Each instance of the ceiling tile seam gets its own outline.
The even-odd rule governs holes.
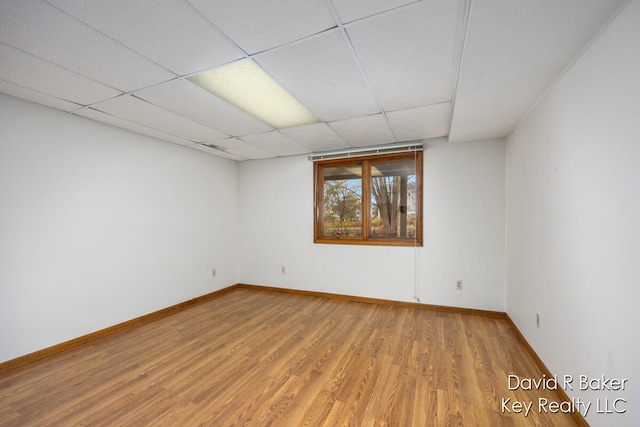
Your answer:
[[[228,137],[237,137],[237,135],[233,135],[213,128],[207,124],[195,120],[180,113],[164,107],[155,103],[149,101],[137,95],[136,93],[145,89],[151,88],[176,80],[181,80],[196,88],[205,94],[214,98],[240,112],[247,114],[247,113],[221,99],[197,85],[191,83],[188,79],[181,77],[177,77],[177,78],[162,82],[157,83],[128,93],[124,93],[124,95],[129,95],[137,99],[145,102],[158,108],[185,119],[225,135]],[[196,143],[201,143],[199,142],[193,141]]]
[[[268,49],[258,52],[254,54],[250,54],[249,57],[253,57],[267,53],[275,52],[290,47],[318,38],[328,35],[335,32],[339,32],[340,30],[338,25],[333,27],[313,34],[302,37]]]
[[[243,137],[238,137],[235,139],[237,139],[245,144],[249,145],[253,147],[268,153],[272,154],[277,157],[281,157],[279,154],[275,153],[272,151],[260,146],[249,142],[244,139],[241,138]]]
[[[341,21],[343,25],[352,24],[358,22],[366,21],[387,13],[406,7],[410,6],[416,3],[423,1],[424,0],[416,0],[409,3],[383,10],[384,11],[377,12],[371,15],[366,16],[349,21],[343,22]],[[326,0],[331,2],[334,0]]]
[[[161,106],[148,101],[145,99],[138,96],[134,93],[128,94],[128,95],[133,97],[148,104],[165,111],[173,115],[177,116],[194,124],[202,126],[206,128],[230,137],[231,135],[213,128],[207,125],[197,122],[190,118],[184,116]],[[192,141],[192,140],[177,135],[173,135],[174,136],[186,139]],[[171,135],[173,134],[167,132],[163,132]],[[192,142],[198,143],[200,143],[196,141]]]
[[[193,72],[189,73],[177,77],[187,82],[190,77],[197,76],[201,74],[231,65],[237,62],[245,61],[251,58],[247,55],[242,58],[222,63],[218,65],[198,71]],[[159,84],[164,82],[160,82]]]
[[[68,13],[64,10],[53,4],[49,3],[49,0],[44,0],[48,5],[57,9],[72,19],[80,23],[86,27],[105,37],[121,46],[129,51],[134,53],[142,58],[156,66],[161,68],[176,77],[180,76],[163,65],[158,63],[152,59],[125,44],[92,26],[80,19]],[[118,88],[113,88],[121,91],[126,93],[126,92]]]
[[[284,154],[286,155],[279,154],[253,143],[247,141],[241,137],[235,137],[239,140],[246,144],[256,148],[263,151],[270,153],[277,157],[284,157],[297,156],[301,154]],[[310,150],[310,148],[303,144],[299,142],[294,140],[287,136],[283,134],[278,130],[274,130],[282,135],[284,138],[297,144],[305,148]],[[349,143],[348,145],[353,148]],[[265,133],[270,133],[268,132],[262,132]],[[255,135],[260,135],[259,133]],[[251,136],[250,134],[246,136]],[[338,136],[342,138],[339,134]]]
[[[251,57],[269,52],[292,46],[309,40],[315,38],[322,36],[328,33],[334,32],[339,30],[339,24],[337,24],[330,28],[325,29],[315,33],[290,41],[284,43],[264,50],[249,54],[250,58]]]
[[[523,115],[503,137],[505,138],[513,133],[527,118],[531,113],[544,98],[547,94],[557,83],[585,53],[591,46],[611,24],[616,19],[620,16],[625,8],[630,4],[632,0],[623,0],[618,6],[607,18],[597,30],[575,54],[561,71],[539,95],[536,99]]]
[[[189,141],[195,144],[200,143],[189,138],[162,130],[151,128],[143,123],[126,118],[113,114],[107,112],[95,107],[91,106],[86,107],[99,112],[116,118],[151,130],[155,132],[165,133],[166,135],[182,139]],[[162,108],[158,106],[140,98],[136,97],[133,95],[127,95],[129,96],[133,96],[137,99],[145,102],[158,108]],[[187,120],[197,124],[197,123],[185,118]],[[219,132],[214,129],[208,128],[217,132]],[[175,114],[176,113],[168,112],[171,114]],[[123,96],[128,96],[126,95],[120,95]]]
[[[133,49],[129,46],[113,38],[105,33],[90,25],[84,21],[68,13],[64,10],[52,4],[47,0],[42,0],[52,7],[53,7],[72,19],[80,23],[95,32],[110,40],[124,48],[129,51],[135,54],[158,67],[166,71],[177,78],[178,76],[176,73],[144,55],[137,51]],[[118,88],[114,88],[121,91],[126,92]]]
[[[441,101],[433,103],[415,106],[416,107],[402,108],[387,111],[387,114],[411,110],[428,107],[432,107],[447,104],[451,104],[452,100],[448,100],[444,101]],[[363,116],[361,117],[365,117],[367,116]]]
[[[77,105],[76,109],[69,111],[59,110],[66,112],[73,112],[88,106],[89,105],[84,105],[74,101],[47,93],[40,90],[35,89],[24,86],[15,82],[12,82],[4,79],[0,79],[0,82],[4,82],[17,87],[33,92],[49,97]],[[13,95],[8,95],[11,96]]]
[[[453,123],[453,119],[455,112],[455,108],[457,96],[457,92],[461,76],[461,73],[464,61],[464,55],[467,43],[467,38],[469,33],[469,29],[472,11],[473,0],[466,0],[463,21],[464,25],[460,27],[456,36],[456,43],[457,69],[451,96],[451,101],[450,115],[447,135],[450,135]],[[459,39],[460,32],[462,32],[462,37]]]
[[[349,143],[346,139],[339,134],[333,129],[328,122],[322,121],[321,122],[321,123],[329,127],[329,129],[341,139],[344,143],[350,147],[354,147],[353,145]],[[276,132],[280,133],[282,136],[295,143],[309,150],[312,150],[312,148],[298,141],[293,139],[289,136],[282,133],[280,129],[277,129]]]
[[[248,160],[244,157],[216,149],[217,153],[196,148],[197,145],[201,145],[203,144],[187,145],[173,144],[173,145],[187,149],[193,150],[201,154],[207,155],[211,155],[219,158],[223,158],[232,161],[236,162]],[[168,141],[162,141],[165,142],[170,142]]]
[[[120,96],[126,92],[122,90],[83,74],[51,61],[47,59],[33,54],[22,49],[7,43],[0,41],[0,43],[11,48],[19,51],[27,55],[45,62],[75,75],[89,80],[93,82],[109,88],[114,90],[121,93],[120,94],[97,101],[100,102]],[[84,107],[92,104],[80,104],[74,101],[68,101],[80,105]],[[48,93],[42,92],[40,93],[58,98],[60,98],[56,96]],[[18,85],[16,83],[10,82],[10,83]]]
[[[231,153],[221,150],[216,150],[218,151],[227,155],[227,156],[231,156],[237,158],[235,159],[234,159],[206,151],[200,150],[196,148],[194,147],[196,146],[183,146],[185,145],[174,144],[188,149],[191,149],[197,151],[201,153],[211,154],[219,157],[226,158],[230,160],[238,162],[241,161],[248,160],[248,158]],[[200,145],[204,145],[202,144],[197,144]]]
[[[358,148],[362,146],[351,144],[343,138],[341,134],[332,125],[337,123],[346,122],[354,120],[357,120],[370,117],[374,117],[383,114],[378,112],[379,113],[374,113],[360,116],[353,118],[341,120],[335,120],[326,123],[331,129],[331,130],[343,139],[347,144],[351,148]],[[397,139],[391,143],[396,143],[400,142]],[[392,132],[392,136],[396,137]],[[394,110],[397,111],[404,111],[402,110]],[[389,124],[386,125],[390,128]]]
[[[164,81],[154,83],[150,85],[138,88],[134,90],[128,92],[124,92],[122,93],[126,94],[134,95],[134,93],[137,92],[147,89],[162,85],[177,80],[187,80],[182,77],[182,76],[178,76]]]
[[[188,0],[183,0],[204,19],[222,36],[229,42],[239,49],[245,56],[247,58],[270,51],[274,49],[282,48],[305,40],[311,37],[317,36],[329,31],[335,30],[339,26],[340,22],[336,15],[332,16],[335,24],[333,27],[322,30],[314,34],[308,35],[292,41],[270,48],[261,51],[250,53],[248,52],[240,46],[229,36],[194,5]],[[190,75],[201,73],[208,70],[203,70],[199,72]],[[215,67],[211,69],[218,68]],[[231,63],[236,61],[232,61]]]
[[[185,3],[190,7],[200,16],[217,32],[226,40],[238,49],[243,53],[245,59],[249,58],[250,55],[223,31],[195,6],[189,0],[185,0]],[[184,76],[189,76],[202,73],[209,70],[207,69],[192,73],[188,74]],[[232,61],[227,64],[229,64],[237,61]],[[218,68],[219,67],[214,67],[210,69]]]
[[[164,134],[170,137],[174,137],[188,141],[194,144],[199,144],[196,141],[153,128],[143,124],[127,119],[115,115],[98,109],[90,106],[84,107],[97,112],[114,118],[140,127],[148,130],[152,132],[160,134]],[[130,129],[108,123],[92,118],[84,116],[77,113],[82,109],[78,109],[68,113],[87,119],[96,121],[105,124],[105,125],[118,128],[138,134],[146,135],[152,138],[159,139],[159,138]],[[168,140],[163,140],[161,141],[171,143],[177,145],[184,146]]]
[[[358,115],[360,116],[344,119],[340,119],[329,121],[326,123],[330,125],[336,123],[355,120],[382,115],[382,113],[378,112],[374,113],[369,113],[371,114]],[[418,106],[420,107],[416,107],[406,108],[390,111],[391,112],[403,111],[412,109],[426,107],[424,106]],[[450,101],[445,101],[441,103],[439,104],[443,104]],[[436,104],[429,104],[432,105],[438,105]]]
[[[384,119],[387,126],[396,142],[398,142],[398,139],[390,123],[385,111],[380,102],[377,94],[367,75],[356,51],[348,35],[344,26],[340,20],[337,12],[331,0],[325,0],[325,2],[335,20],[338,24],[338,28],[355,62],[369,89],[378,108]]]

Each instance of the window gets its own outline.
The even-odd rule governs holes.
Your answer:
[[[422,151],[406,152],[353,158],[318,161],[314,162],[315,190],[315,219],[314,242],[319,243],[338,243],[375,245],[422,246]]]

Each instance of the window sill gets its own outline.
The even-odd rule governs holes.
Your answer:
[[[423,245],[421,241],[416,241],[413,239],[368,239],[368,240],[353,238],[325,238],[319,238],[314,240],[314,243],[323,244],[341,244],[356,245],[379,246],[391,246],[414,247],[422,247]]]

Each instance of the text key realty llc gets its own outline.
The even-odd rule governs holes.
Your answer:
[[[544,374],[542,378],[521,378],[516,375],[508,375],[508,390],[557,390],[559,386],[564,390],[574,390],[574,385],[578,390],[601,391],[624,391],[629,379],[608,378],[604,375],[594,378],[590,378],[585,375],[579,375],[577,382],[572,375],[564,375],[559,382],[558,376],[548,377]],[[514,401],[510,398],[502,398],[502,413],[522,413],[527,417],[532,409],[539,412],[552,413],[570,413],[576,411],[586,417],[592,407],[592,401],[584,401],[578,397],[567,401],[551,401],[545,398],[539,398],[535,407],[533,401]],[[608,398],[599,398],[595,400],[595,410],[599,413],[626,413],[626,399],[620,397]]]

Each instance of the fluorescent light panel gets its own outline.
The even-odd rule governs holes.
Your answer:
[[[188,80],[227,102],[259,119],[276,129],[281,129],[315,123],[319,121],[314,115],[251,60],[244,60],[190,77]]]

